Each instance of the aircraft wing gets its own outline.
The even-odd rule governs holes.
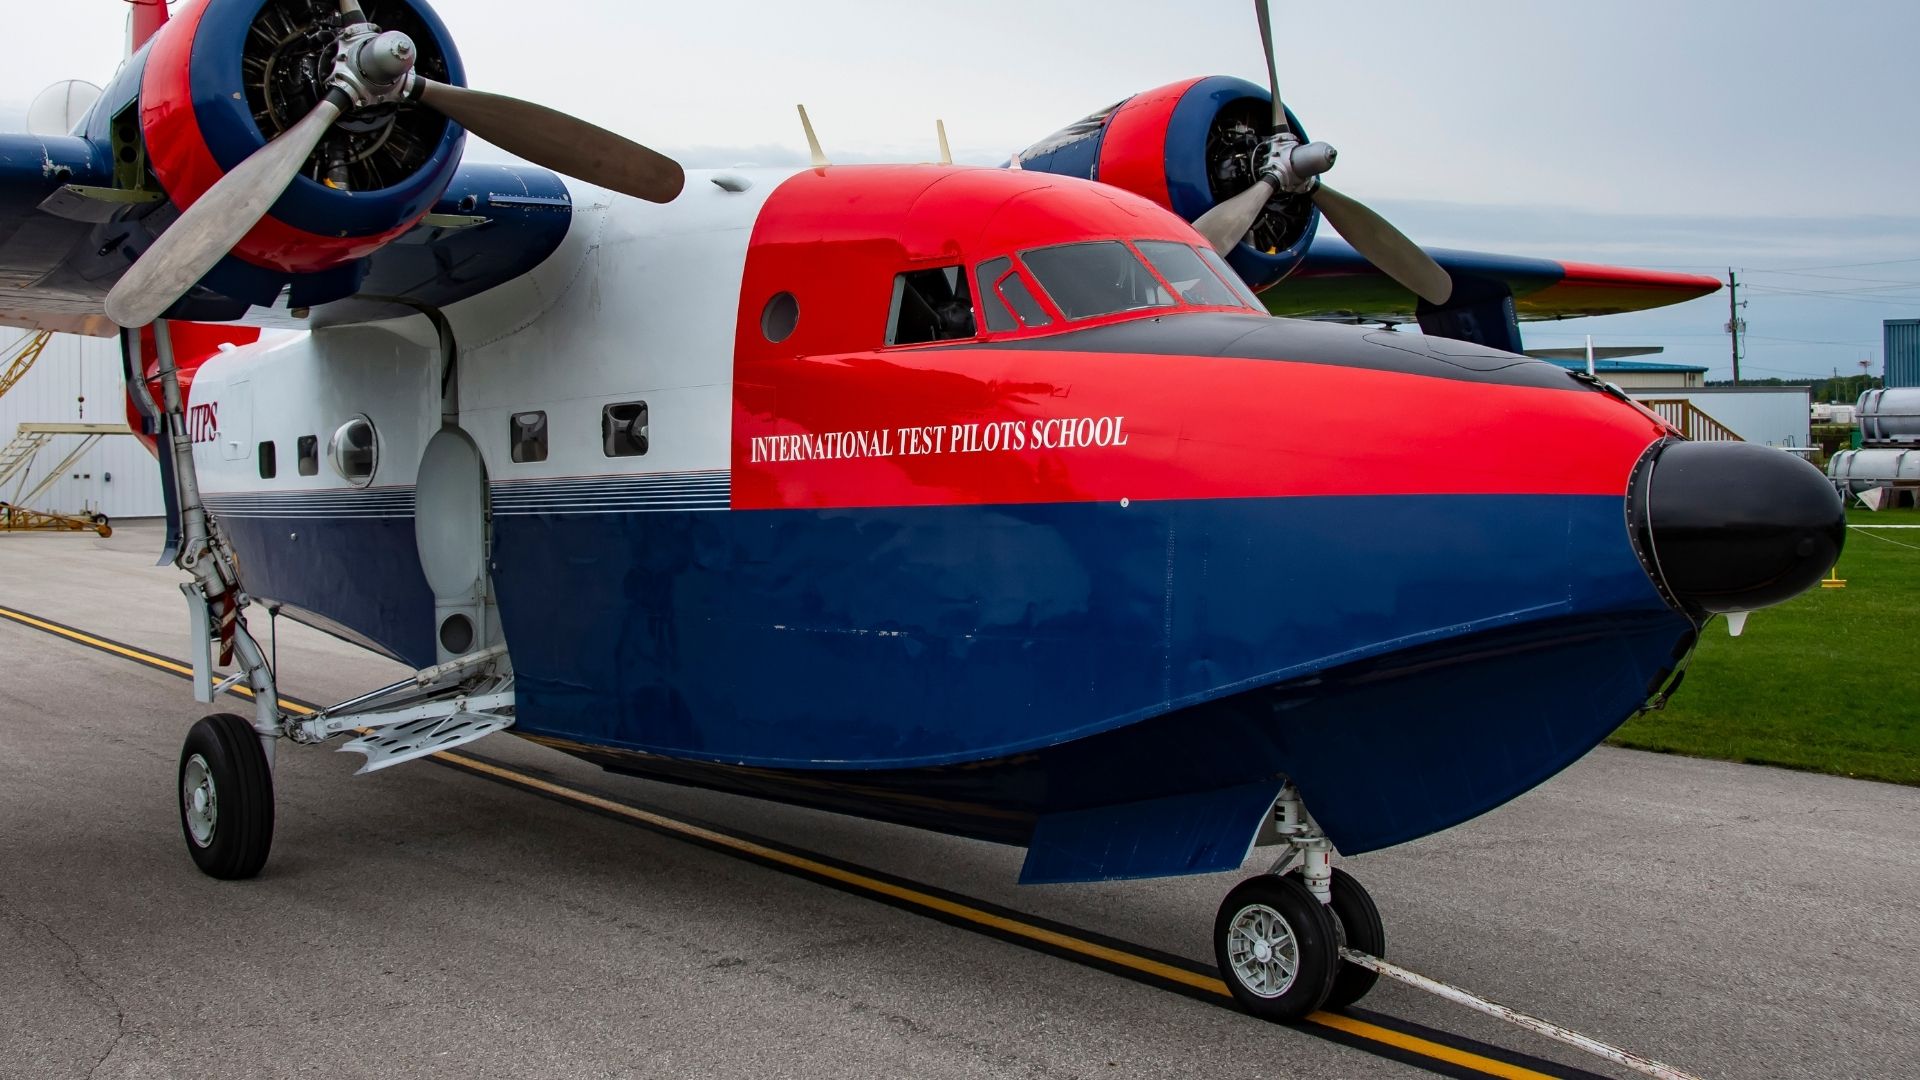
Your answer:
[[[1711,294],[1722,286],[1717,279],[1705,276],[1449,249],[1425,249],[1454,279],[1456,292],[1484,296],[1511,295],[1516,320],[1528,321],[1626,313],[1667,305]],[[1298,269],[1261,295],[1269,309],[1276,315],[1350,322],[1406,323],[1419,316],[1419,300],[1359,255],[1351,246],[1334,236],[1317,235]]]
[[[429,213],[408,231],[342,270],[295,280],[283,301],[285,283],[230,255],[202,283],[181,302],[172,315],[178,320],[208,322],[240,321],[255,325],[292,325],[285,307],[326,306],[328,322],[362,321],[405,314],[422,306],[442,307],[484,291],[524,273],[551,253],[565,236],[574,209],[567,188],[557,175],[535,167],[462,163]],[[162,200],[115,188],[111,166],[98,142],[77,136],[0,135],[0,324],[108,337],[119,331],[102,313],[106,291],[175,211]]]

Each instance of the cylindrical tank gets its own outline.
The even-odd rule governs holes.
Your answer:
[[[1873,448],[1839,452],[1829,461],[1828,476],[1838,482],[1844,482],[1849,491],[1858,492],[1886,485],[1895,480],[1920,482],[1920,449]]]
[[[1856,405],[1857,419],[1861,427],[1864,440],[1869,443],[1892,441],[1920,441],[1920,387],[1897,388],[1869,390],[1862,394]]]

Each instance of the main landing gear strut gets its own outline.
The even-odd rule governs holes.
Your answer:
[[[273,666],[248,629],[243,613],[247,603],[234,554],[202,501],[168,324],[154,323],[160,401],[154,401],[148,380],[131,376],[130,388],[146,414],[158,416],[177,507],[178,537],[171,537],[173,563],[193,576],[181,586],[190,606],[196,699],[208,703],[243,680],[253,700],[252,719],[232,713],[209,714],[192,727],[182,749],[177,775],[181,823],[189,851],[201,871],[220,879],[244,879],[258,874],[269,855],[274,827],[273,767],[277,740],[316,744],[341,735],[358,735],[341,748],[366,755],[365,773],[431,754],[512,726],[515,714],[514,681],[506,646],[495,644],[453,658],[392,685],[296,719],[281,707]],[[222,663],[233,661],[240,670],[217,681],[213,676],[215,643]]]
[[[1374,901],[1352,876],[1331,866],[1332,844],[1306,812],[1296,787],[1289,781],[1275,804],[1275,826],[1287,850],[1267,873],[1241,882],[1223,900],[1214,924],[1215,952],[1221,975],[1238,1003],[1257,1016],[1277,1021],[1294,1021],[1322,1008],[1342,1009],[1360,1000],[1375,984],[1378,974],[1341,958],[1343,948],[1377,957],[1384,956],[1384,932]]]

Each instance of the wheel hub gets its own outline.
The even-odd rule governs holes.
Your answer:
[[[1234,975],[1248,991],[1262,998],[1278,997],[1292,987],[1298,963],[1298,945],[1288,921],[1276,910],[1261,903],[1242,908],[1231,922],[1228,932],[1228,959]]]
[[[194,843],[203,849],[211,844],[217,823],[218,809],[217,793],[208,764],[202,755],[194,754],[188,760],[182,772],[181,783],[187,829]]]

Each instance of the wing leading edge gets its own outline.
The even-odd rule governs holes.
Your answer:
[[[1427,249],[1428,253],[1455,279],[1457,292],[1483,297],[1512,297],[1514,318],[1522,322],[1625,313],[1675,304],[1714,293],[1722,284],[1708,276],[1448,249]],[[1275,315],[1354,322],[1404,323],[1426,314],[1417,298],[1373,266],[1342,240],[1321,234],[1295,272],[1261,296]]]

